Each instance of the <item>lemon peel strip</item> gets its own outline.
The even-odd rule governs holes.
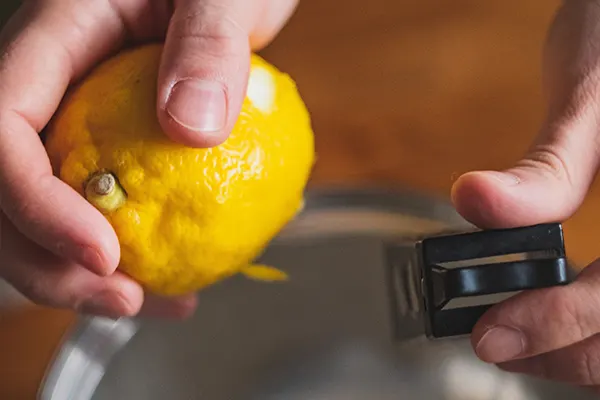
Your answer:
[[[261,281],[272,282],[281,281],[285,281],[289,280],[289,276],[285,272],[273,267],[265,265],[258,265],[255,264],[244,267],[240,272],[247,277],[254,280]]]

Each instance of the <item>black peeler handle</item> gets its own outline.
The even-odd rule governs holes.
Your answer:
[[[453,300],[461,298],[504,293],[563,285],[570,282],[570,273],[565,254],[562,224],[554,223],[518,228],[472,232],[427,238],[417,244],[417,248],[422,270],[422,286],[427,336],[437,338],[469,334],[478,320],[493,304],[443,309]],[[489,258],[510,256],[511,260],[499,262]]]

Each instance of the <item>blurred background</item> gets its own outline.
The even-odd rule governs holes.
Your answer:
[[[406,187],[448,199],[451,184],[460,174],[470,170],[508,167],[522,155],[537,132],[543,112],[540,72],[541,51],[547,28],[559,4],[559,0],[524,0],[519,2],[466,0],[426,2],[387,0],[301,0],[296,13],[275,41],[262,52],[263,56],[294,77],[312,115],[317,142],[318,160],[310,186]],[[33,399],[39,381],[61,335],[72,320],[72,315],[67,312],[34,308],[16,311],[5,310],[0,315],[0,399]],[[577,264],[584,265],[599,255],[591,221],[600,221],[600,186],[596,184],[578,214],[565,224],[568,253]],[[7,19],[17,2],[4,0],[0,4],[1,23]]]
[[[261,54],[295,78],[312,115],[317,144],[318,160],[312,179],[312,186],[339,185],[408,187],[448,199],[452,184],[459,175],[470,170],[507,168],[522,156],[537,133],[545,110],[541,85],[541,55],[547,29],[560,3],[556,0],[525,0],[520,2],[461,0],[446,2],[422,2],[387,0],[347,0],[342,8],[336,0],[301,0],[297,12],[275,41]],[[600,186],[596,182],[582,208],[565,226],[568,252],[577,264],[584,265],[598,257],[596,236],[592,232],[592,221],[600,221]]]

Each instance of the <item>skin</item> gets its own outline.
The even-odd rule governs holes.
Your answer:
[[[0,193],[2,245],[0,249],[0,274],[35,303],[110,316],[129,316],[142,313],[166,317],[189,317],[196,303],[194,295],[168,301],[145,295],[140,286],[115,270],[120,257],[117,238],[106,219],[53,175],[38,134],[53,114],[67,87],[110,53],[129,43],[166,37],[166,48],[159,76],[157,114],[163,128],[172,140],[191,146],[208,147],[224,142],[238,114],[245,90],[250,49],[259,49],[273,39],[295,8],[296,2],[281,0],[89,0],[47,0],[26,2],[0,35],[2,54],[0,61]],[[516,165],[505,171],[475,171],[459,177],[452,190],[452,199],[459,213],[481,228],[513,227],[568,219],[581,204],[598,169],[600,158],[599,114],[600,101],[600,0],[566,0],[550,28],[544,61],[544,84],[547,94],[548,114],[531,149]],[[524,293],[492,308],[477,325],[471,338],[478,357],[503,369],[598,389],[600,383],[600,262],[591,263],[572,285]],[[210,102],[227,106],[225,111],[206,105]],[[177,84],[186,81],[191,84],[186,87]]]
[[[251,49],[257,50],[269,43],[293,12],[296,0],[180,0],[176,1],[158,0],[41,0],[25,2],[0,34],[0,46],[3,56],[0,60],[0,192],[2,245],[0,249],[0,275],[36,303],[107,316],[131,316],[140,312],[167,317],[185,317],[193,311],[196,304],[195,295],[168,301],[145,295],[141,287],[123,274],[115,272],[120,256],[117,237],[109,223],[98,211],[52,174],[50,163],[38,134],[52,116],[67,88],[99,62],[128,43],[165,39],[165,50],[159,73],[157,111],[159,120],[170,139],[189,146],[204,147],[217,145],[226,139],[239,111],[245,91]],[[191,82],[191,88],[181,88],[178,82]],[[211,111],[223,118],[212,118]],[[214,105],[227,107],[219,111]],[[195,111],[190,117],[189,107]]]
[[[527,155],[513,167],[505,171],[484,171],[472,172],[460,177],[453,187],[452,197],[457,209],[466,219],[483,228],[513,227],[553,221],[564,221],[574,214],[583,201],[598,170],[600,159],[600,128],[598,122],[600,108],[600,0],[566,0],[558,11],[549,31],[544,54],[544,86],[547,96],[547,114],[538,136]],[[471,338],[475,351],[482,360],[497,364],[502,369],[587,387],[600,393],[600,267],[598,259],[586,268],[572,285],[523,293],[492,308],[477,324]]]

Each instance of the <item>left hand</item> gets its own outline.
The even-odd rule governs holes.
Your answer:
[[[250,51],[259,49],[273,39],[295,9],[298,0],[30,0],[24,2],[0,33],[0,188],[0,276],[36,304],[113,317],[130,316],[142,313],[156,316],[185,318],[195,310],[196,300],[194,294],[167,299],[147,295],[139,284],[117,269],[120,253],[117,235],[104,217],[71,188],[54,176],[39,133],[51,118],[67,89],[104,59],[128,45],[158,40],[165,42],[156,85],[156,114],[167,137],[179,143],[195,147],[212,147],[226,140],[238,117],[245,94],[249,71]]]
[[[558,13],[550,31],[545,56],[545,83],[548,90],[548,114],[538,139],[526,157],[506,172],[484,171],[465,174],[455,183],[452,197],[457,209],[466,219],[483,228],[501,228],[523,226],[555,221],[563,221],[571,216],[582,203],[600,165],[600,0],[566,0]],[[591,388],[598,391],[600,386],[600,262],[595,262],[585,269],[572,284],[522,293],[493,307],[479,321],[472,334],[472,344],[478,356],[484,361],[497,364],[502,369]]]

